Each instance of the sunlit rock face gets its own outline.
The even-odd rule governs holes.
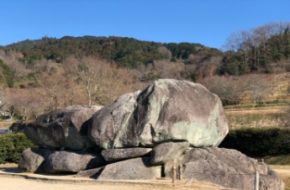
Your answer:
[[[202,85],[182,80],[184,81],[169,79],[162,79],[156,81],[141,93],[138,99],[138,105],[136,111],[136,127],[140,132],[140,143],[144,145],[150,145],[161,142],[170,140],[177,141],[188,141],[191,145],[196,147],[213,146],[219,145],[228,132],[228,125],[220,99],[214,94],[210,92]]]
[[[188,141],[191,145],[196,147],[217,146],[224,138],[228,132],[228,125],[220,99],[214,94],[210,92],[202,85],[190,82],[171,79],[162,79],[156,81],[141,92],[130,93],[122,96],[111,105],[105,107],[94,115],[92,119],[91,129],[89,132],[91,139],[99,146],[103,148],[115,148],[143,146],[150,147],[157,143],[165,141]]]

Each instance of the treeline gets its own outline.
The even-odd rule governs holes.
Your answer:
[[[281,72],[290,71],[290,65],[289,61],[290,55],[290,23],[276,23],[272,24],[265,25],[249,31],[243,31],[238,33],[234,33],[228,40],[227,47],[230,51],[225,52],[222,64],[220,66],[218,72],[220,74],[238,75],[255,72],[271,73],[276,72]]]
[[[153,42],[141,41],[132,38],[112,37],[101,37],[86,36],[82,37],[64,37],[60,39],[44,37],[40,40],[27,40],[4,47],[6,51],[12,50],[21,52],[24,56],[22,61],[27,64],[31,64],[38,60],[44,59],[53,60],[57,62],[61,62],[71,55],[80,58],[90,56],[98,57],[106,60],[115,62],[119,65],[132,68],[136,68],[140,65],[144,65],[151,63],[155,60],[169,60],[176,61],[177,59],[181,59],[185,61],[193,54],[197,54],[201,51],[209,49],[199,44],[187,43],[173,43],[165,44]]]

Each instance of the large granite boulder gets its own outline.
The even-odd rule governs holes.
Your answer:
[[[150,145],[164,141],[173,140],[181,140],[188,141],[191,145],[196,147],[215,146],[219,145],[228,132],[228,126],[225,114],[220,100],[217,95],[210,92],[203,86],[199,84],[190,82],[170,79],[162,79],[156,81],[141,93],[138,99],[138,105],[135,113],[136,117],[134,125],[136,125],[140,140],[141,145]]]
[[[150,163],[150,158],[148,157],[145,157],[141,158],[136,158],[122,161],[106,165],[105,167],[79,172],[78,175],[81,176],[85,176],[95,178],[99,180],[151,180],[161,178],[161,166],[151,166]]]
[[[112,162],[122,160],[139,157],[144,156],[150,153],[153,150],[150,148],[126,148],[122,149],[106,149],[101,152],[102,157],[108,162]]]
[[[42,115],[37,118],[34,122],[26,124],[21,124],[25,126],[22,128],[27,137],[33,141],[33,142],[41,147],[45,148],[56,149],[62,149],[81,150],[86,149],[93,146],[87,135],[87,128],[86,121],[90,119],[92,115],[100,109],[100,107],[87,108],[83,107],[68,107],[70,108],[59,110],[53,111]]]
[[[43,166],[45,159],[51,152],[51,151],[44,149],[38,149],[32,148],[34,149],[29,148],[27,149],[25,149],[22,153],[20,159],[18,163],[18,168],[24,171],[29,172],[35,173],[36,172],[42,172]]]
[[[263,163],[259,163],[254,159],[250,158],[239,152],[235,150],[219,148],[194,148],[187,151],[185,155],[180,163],[182,172],[182,178],[185,179],[201,181],[205,181],[221,185],[227,187],[238,189],[242,189],[247,190],[255,189],[256,171],[258,171],[260,176],[259,185],[261,190],[271,189],[280,190],[284,189],[284,184],[275,172],[270,169],[267,165]],[[166,173],[165,176],[170,176],[172,173]],[[170,171],[169,169],[164,171]]]
[[[105,163],[101,156],[99,155],[94,155],[86,153],[81,153],[65,151],[56,151],[52,153],[45,159],[44,167],[45,171],[45,173],[55,174],[56,173],[76,173],[82,170],[85,170],[95,168],[105,164]]]
[[[89,134],[91,139],[99,146],[105,149],[113,148],[134,147],[143,146],[148,147],[152,147],[156,144],[166,141],[188,141],[191,145],[196,147],[213,146],[217,146],[224,138],[228,132],[228,125],[220,99],[201,85],[190,82],[170,79],[161,79],[156,81],[141,92],[130,93],[122,96],[112,104],[102,109],[93,116],[91,120]]]

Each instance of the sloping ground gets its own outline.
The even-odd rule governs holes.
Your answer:
[[[91,179],[72,176],[59,175],[55,176],[47,175],[43,175],[27,173],[17,173],[16,164],[9,164],[7,165],[0,165],[0,177],[1,189],[10,190],[19,190],[19,186],[23,189],[36,190],[42,189],[43,190],[53,190],[57,189],[66,190],[97,190],[101,189],[110,190],[149,190],[147,189],[162,190],[174,189],[183,190],[198,190],[202,189],[213,190],[227,189],[220,186],[215,185],[204,182],[188,181],[177,181],[174,186],[170,180],[164,180],[144,181],[138,180],[110,181],[98,181]]]

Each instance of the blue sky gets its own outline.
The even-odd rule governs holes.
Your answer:
[[[181,42],[181,41],[201,43],[213,47],[220,48],[231,33],[252,28],[264,24],[274,22],[283,22],[290,21],[290,0],[101,0],[10,0],[4,1],[0,2],[0,45],[4,45],[15,42],[27,39],[37,39],[45,36],[52,37],[93,35],[98,36],[120,36],[133,37],[138,39],[163,42]]]

